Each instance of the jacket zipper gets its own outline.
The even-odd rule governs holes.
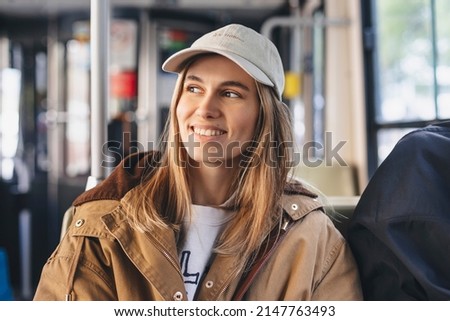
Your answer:
[[[178,262],[173,259],[172,257],[157,240],[151,237],[149,237],[148,233],[144,233],[145,237],[162,253],[175,269],[181,277],[182,278],[183,278]],[[121,246],[123,249],[123,246],[119,238],[118,238],[113,234],[115,233],[111,233]],[[129,255],[127,251],[124,251],[129,259],[133,261],[131,257]],[[119,205],[118,210],[124,210]]]
[[[173,266],[181,277],[182,278],[183,278],[178,262],[175,260],[173,258],[156,239],[154,239],[152,238],[147,235],[146,236],[153,245],[160,251]]]
[[[231,282],[230,278],[225,284],[219,292],[216,298],[215,297],[215,301],[218,301],[219,299],[223,294],[228,287]]]
[[[232,281],[233,276],[235,275],[234,270],[230,275],[226,282],[224,282],[224,284],[218,293],[217,298],[216,296],[215,301],[218,301],[220,297],[221,297]]]

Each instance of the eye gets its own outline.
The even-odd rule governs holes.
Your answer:
[[[191,85],[188,85],[186,88],[187,91],[191,93],[200,93],[201,91],[199,87]]]
[[[233,91],[225,91],[223,95],[226,97],[231,98],[237,98],[241,97],[241,95]]]

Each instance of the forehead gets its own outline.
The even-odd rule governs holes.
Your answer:
[[[187,74],[194,74],[199,73],[207,75],[212,75],[237,78],[241,81],[254,82],[254,79],[243,69],[233,61],[221,55],[215,54],[206,54],[195,57],[188,67]]]

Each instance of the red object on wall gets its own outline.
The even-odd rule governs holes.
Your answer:
[[[137,89],[137,77],[136,72],[132,71],[122,71],[115,73],[111,74],[111,95],[115,98],[123,98],[128,99],[136,97]]]

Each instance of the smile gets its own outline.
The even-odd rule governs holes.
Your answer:
[[[193,127],[192,129],[195,134],[202,136],[219,136],[225,134],[226,132],[221,130],[213,129],[205,129]]]

